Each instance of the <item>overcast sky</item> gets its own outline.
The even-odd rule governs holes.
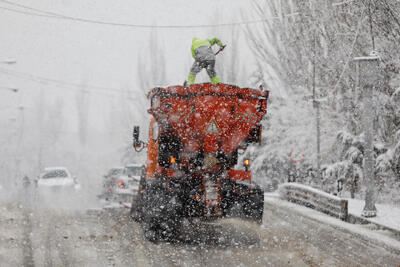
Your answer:
[[[125,153],[130,148],[132,125],[142,125],[141,139],[145,140],[149,119],[145,94],[152,87],[182,84],[187,77],[192,61],[190,49],[192,37],[206,38],[219,37],[228,47],[217,58],[217,69],[225,68],[224,72],[232,66],[223,66],[222,61],[235,57],[240,73],[234,74],[241,77],[238,86],[249,86],[248,81],[256,64],[245,36],[243,25],[193,28],[141,28],[91,23],[59,18],[64,16],[117,24],[164,25],[197,25],[226,24],[261,19],[252,15],[251,0],[204,0],[200,1],[178,0],[112,0],[0,0],[0,61],[12,59],[18,62],[12,66],[0,63],[0,156],[3,160],[3,179],[8,179],[8,174],[35,173],[45,166],[66,166],[81,175],[82,158],[89,164],[88,168],[95,171],[92,182],[96,184],[99,173],[116,164],[120,165]],[[151,58],[165,57],[166,71],[165,80],[160,85],[151,78],[158,74],[150,73]],[[79,112],[86,112],[78,108],[77,97],[84,92],[88,116],[86,122],[86,143],[82,145],[82,130],[79,131]],[[158,41],[158,51],[150,51],[150,38],[153,34]],[[146,88],[141,88],[137,68],[141,69],[142,77],[147,83]],[[202,82],[209,80],[204,70],[195,81]],[[3,87],[19,88],[18,94],[2,89]],[[220,73],[221,82],[232,83]],[[58,13],[57,18],[47,16],[51,13]],[[235,52],[233,41],[240,48]],[[256,27],[261,24],[249,24],[248,27]],[[126,90],[133,93],[127,98]],[[137,66],[140,57],[143,64]],[[235,29],[238,35],[232,34]],[[23,106],[23,111],[17,108]],[[47,80],[59,81],[54,83]]]
[[[0,64],[0,68],[73,83],[93,85],[110,88],[111,94],[118,94],[117,90],[123,87],[143,92],[143,88],[137,88],[136,77],[137,60],[139,55],[145,56],[158,51],[149,51],[148,41],[152,30],[147,29],[94,24],[67,20],[41,17],[7,11],[0,8],[0,60],[15,59],[18,64],[10,65]],[[256,19],[251,17],[242,18],[241,11],[246,13],[250,2],[238,0],[206,0],[200,1],[172,0],[168,1],[160,0],[151,1],[145,0],[128,1],[116,0],[112,1],[102,0],[37,0],[33,1],[21,0],[9,0],[14,3],[69,16],[116,23],[155,25],[195,25],[225,23]],[[164,54],[167,62],[167,85],[181,84],[185,78],[192,61],[190,54],[191,37],[220,37],[223,41],[230,38],[231,27],[205,28],[197,29],[155,29],[160,45],[159,52]],[[3,108],[1,119],[7,119],[16,111],[11,107],[22,105],[33,108],[32,100],[42,89],[50,102],[53,96],[63,96],[67,103],[73,101],[77,89],[57,86],[51,83],[42,84],[7,75],[0,70],[0,86],[16,87],[22,90],[17,95],[0,89],[0,109]],[[97,103],[103,113],[110,96],[101,90],[92,96],[91,103]],[[0,1],[0,7],[16,9],[26,12],[34,12]],[[67,113],[73,114],[74,105],[66,104]],[[241,57],[249,54],[248,48],[244,46]],[[222,56],[229,56],[228,48]],[[91,109],[96,109],[95,105],[91,105]],[[96,114],[96,110],[90,111]]]

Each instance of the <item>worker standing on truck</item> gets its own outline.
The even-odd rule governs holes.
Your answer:
[[[204,39],[202,40],[194,37],[192,41],[191,52],[192,56],[195,60],[190,70],[190,74],[188,76],[188,81],[187,85],[192,85],[195,81],[196,74],[200,72],[204,68],[205,68],[213,84],[219,83],[220,79],[216,75],[215,68],[215,55],[212,49],[213,44],[217,44],[220,48],[221,52],[225,47],[220,40],[216,38],[210,39]]]

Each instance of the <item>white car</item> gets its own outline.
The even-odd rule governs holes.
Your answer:
[[[43,174],[42,172],[36,181],[37,186],[40,188],[67,188],[80,189],[80,185],[77,183],[76,178],[71,175],[67,168],[63,167],[48,167],[50,168],[45,168]]]

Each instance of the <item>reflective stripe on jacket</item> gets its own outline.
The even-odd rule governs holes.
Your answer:
[[[209,39],[204,39],[202,40],[197,38],[193,38],[192,43],[191,50],[193,59],[194,58],[196,58],[195,50],[200,47],[203,46],[211,47],[212,45],[217,44],[221,47],[223,45],[221,41],[217,38]]]

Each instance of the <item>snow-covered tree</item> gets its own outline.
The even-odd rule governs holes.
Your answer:
[[[315,167],[315,147],[316,139],[314,113],[311,102],[301,102],[302,96],[308,99],[315,84],[316,97],[324,100],[321,104],[321,153],[324,166],[324,179],[335,181],[342,178],[350,181],[357,175],[362,180],[362,167],[364,143],[362,121],[363,95],[358,78],[356,65],[351,60],[356,56],[368,55],[373,48],[372,41],[382,60],[379,75],[381,83],[375,89],[373,99],[374,142],[376,163],[375,171],[379,187],[382,192],[400,181],[399,109],[400,105],[399,94],[400,80],[399,72],[400,64],[400,52],[398,48],[400,37],[400,25],[398,17],[400,13],[400,4],[393,0],[332,2],[322,0],[280,1],[254,1],[254,17],[267,19],[260,25],[251,25],[245,30],[255,55],[258,59],[258,67],[252,79],[253,84],[264,84],[270,92],[269,114],[264,122],[264,136],[267,140],[264,146],[257,153],[257,170],[264,174],[263,168],[274,163],[278,166],[288,159],[287,150],[294,145],[306,148],[306,154],[310,159],[304,159],[304,169],[307,161]],[[276,158],[281,160],[276,164]]]

